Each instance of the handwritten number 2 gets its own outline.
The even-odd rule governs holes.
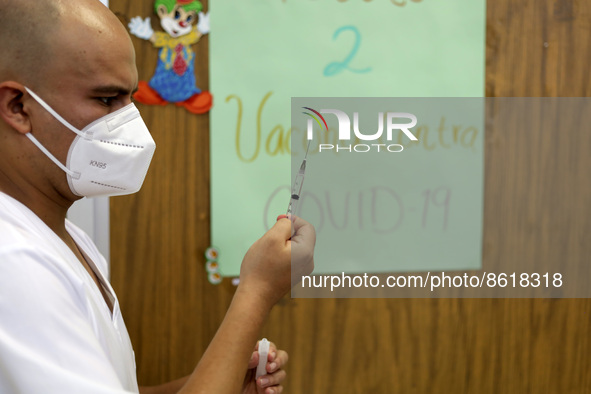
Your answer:
[[[361,41],[361,35],[358,29],[354,26],[349,25],[338,28],[333,35],[333,40],[337,39],[341,32],[348,30],[353,32],[355,35],[355,41],[352,49],[348,55],[343,61],[339,62],[332,62],[325,67],[324,72],[324,76],[332,76],[337,74],[341,72],[346,69],[352,72],[357,73],[366,73],[371,71],[371,67],[360,69],[351,68],[349,64],[357,52],[359,48]]]

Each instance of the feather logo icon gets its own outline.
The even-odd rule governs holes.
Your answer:
[[[322,125],[320,122],[321,119],[323,123],[326,131],[328,131],[328,128],[327,123],[323,116],[317,111],[309,107],[301,107],[303,108],[312,112],[313,113],[307,112],[301,112],[309,116],[317,122],[321,129],[322,129]],[[308,124],[309,136],[312,128],[311,120],[309,120]]]

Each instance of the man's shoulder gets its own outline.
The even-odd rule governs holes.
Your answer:
[[[69,294],[79,294],[83,286],[83,280],[70,269],[59,254],[55,253],[51,250],[34,244],[28,244],[20,242],[9,246],[4,244],[0,248],[0,294],[9,294],[13,297],[25,298],[34,294],[42,294],[48,296],[57,292],[64,291]]]
[[[26,207],[17,201],[6,195],[0,193],[0,249],[25,248],[34,249],[40,243],[42,244],[46,242],[44,235],[47,231],[43,228],[46,227],[36,215]]]
[[[5,275],[11,274],[16,275],[25,274],[27,270],[39,271],[48,270],[56,273],[60,272],[59,276],[69,276],[68,271],[72,265],[69,259],[69,250],[61,240],[45,223],[26,207],[8,196],[0,194],[0,271]],[[87,237],[80,229],[76,228],[75,233],[81,238]]]
[[[19,267],[9,267],[10,264],[17,264],[25,259],[30,264],[38,267],[43,266],[56,268],[64,273],[77,274],[81,269],[76,258],[62,240],[31,211],[26,207],[6,195],[0,194],[0,261],[1,269],[19,270]],[[90,237],[81,229],[66,219],[66,228],[78,245],[94,262],[102,273],[106,275],[108,267],[105,260]]]

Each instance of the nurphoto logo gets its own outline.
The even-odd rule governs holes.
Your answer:
[[[323,129],[328,133],[328,126],[323,114],[332,114],[336,116],[338,123],[338,140],[344,142],[351,141],[352,137],[351,129],[357,141],[376,141],[381,139],[386,128],[386,141],[391,142],[394,130],[401,130],[411,141],[418,141],[409,129],[413,128],[417,123],[417,119],[415,115],[408,113],[396,112],[378,113],[378,130],[372,134],[361,133],[359,126],[359,112],[353,112],[353,127],[351,127],[351,121],[348,115],[343,111],[335,109],[323,109],[317,111],[309,107],[302,107],[311,112],[302,112],[310,117],[307,122],[307,140],[312,140],[314,135],[313,128],[313,120]],[[391,144],[377,143],[367,144],[365,143],[345,145],[322,143],[319,146],[319,152],[328,151],[338,151],[358,152],[363,153],[371,151],[386,151],[394,153],[402,152],[404,148],[399,144]],[[403,123],[399,122],[402,119],[407,121]]]

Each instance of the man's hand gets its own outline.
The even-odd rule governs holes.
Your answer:
[[[277,349],[275,345],[271,341],[266,367],[267,374],[255,379],[256,369],[259,361],[258,342],[249,362],[248,369],[245,379],[242,394],[277,394],[282,393],[283,389],[282,383],[286,377],[286,372],[282,369],[288,361],[288,355],[285,351]]]
[[[181,389],[178,394],[199,393],[234,394],[242,389],[245,394],[259,394],[280,393],[283,389],[281,383],[286,376],[282,368],[288,360],[287,353],[276,349],[275,345],[271,344],[266,367],[267,374],[256,380],[252,376],[244,381],[244,373],[258,365],[258,351],[253,356],[252,347],[259,335],[271,309],[292,287],[291,277],[293,264],[295,275],[307,275],[313,270],[313,253],[315,242],[315,232],[313,226],[301,219],[295,218],[293,225],[294,232],[292,237],[292,221],[288,219],[279,219],[272,228],[251,246],[245,256],[241,267],[240,282],[224,319],[212,341],[192,374]]]
[[[145,40],[149,40],[154,34],[154,30],[152,29],[151,24],[150,17],[146,17],[143,21],[141,17],[137,16],[138,17],[133,17],[128,25],[129,29],[130,29],[130,33],[140,38]]]
[[[313,226],[304,220],[296,216],[290,218],[292,224],[291,251],[292,264],[291,269],[291,285],[292,287],[301,281],[302,276],[311,274],[314,268],[313,256],[316,238],[315,230]]]
[[[301,280],[301,275],[307,275],[312,272],[314,266],[313,253],[315,242],[315,232],[314,227],[302,219],[297,217],[291,220],[286,218],[278,220],[273,227],[251,246],[244,258],[241,266],[239,292],[245,292],[259,302],[264,309],[269,309],[277,302],[291,289],[292,285]],[[294,233],[292,237],[292,220]],[[292,283],[292,272],[294,279]]]

